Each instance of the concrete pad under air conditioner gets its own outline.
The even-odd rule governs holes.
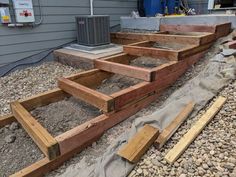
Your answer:
[[[78,49],[73,47],[68,47],[61,49],[55,50],[54,53],[54,59],[59,62],[72,66],[81,68],[82,69],[90,69],[94,68],[94,60],[99,59],[110,56],[116,54],[121,53],[123,50],[123,46],[119,45],[112,45],[108,48],[106,48],[94,50],[94,49],[89,51],[87,50]]]

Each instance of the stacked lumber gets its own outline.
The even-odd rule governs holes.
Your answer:
[[[218,37],[227,34],[229,25],[216,25],[214,33],[208,31],[203,33],[194,34],[190,33],[185,33],[177,34],[167,31],[156,34],[150,34],[118,33],[114,36],[126,42],[131,39],[136,43],[126,45],[123,53],[94,61],[95,69],[72,75],[68,77],[59,79],[58,84],[58,88],[32,97],[11,103],[12,114],[4,117],[0,118],[0,127],[4,126],[14,121],[18,121],[46,156],[45,158],[11,176],[43,176],[48,172],[56,168],[65,161],[70,158],[76,153],[80,152],[85,148],[101,137],[104,132],[133,115],[141,109],[145,107],[158,98],[163,91],[174,83],[190,66],[194,64],[204,55],[207,50]],[[100,109],[103,114],[88,121],[60,135],[54,137],[29,113],[36,108],[47,105],[64,99],[71,96],[78,98]],[[190,102],[186,108],[182,110],[175,120],[160,135],[158,140],[159,131],[155,128],[146,125],[139,133],[119,154],[123,156],[129,155],[128,159],[132,162],[137,162],[150,145],[156,141],[157,147],[162,147],[163,145],[178,127],[187,117],[193,108],[194,104]],[[95,88],[105,80],[113,76],[115,74],[121,74],[142,80],[141,82],[122,90],[109,95],[98,92]],[[130,66],[130,61],[138,57],[136,56],[151,56],[155,58],[160,56],[170,61],[157,67],[147,69],[134,66]],[[188,46],[175,50],[155,48],[154,50],[150,45],[157,41],[164,44],[173,42],[184,43]],[[138,149],[130,151],[128,146],[131,146]],[[225,29],[224,34],[218,31],[223,28]],[[132,146],[138,142],[141,146]]]

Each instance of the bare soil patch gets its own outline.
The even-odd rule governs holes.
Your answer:
[[[161,65],[168,62],[166,59],[160,59],[149,57],[141,56],[143,57],[139,57],[131,61],[130,64],[131,66],[135,66],[145,68],[153,68]]]
[[[161,43],[155,42],[157,43],[154,43],[152,47],[157,48],[165,49],[170,50],[180,50],[187,47],[186,46],[186,45],[181,44],[177,43],[167,43],[163,44],[165,43]]]
[[[70,97],[58,102],[49,104],[49,105],[42,107],[36,108],[35,110],[31,111],[31,114],[40,122],[42,126],[46,128],[51,135],[55,137],[77,126],[98,116],[101,115],[100,110],[78,99],[73,98],[75,97]]]
[[[102,84],[96,88],[96,90],[102,93],[109,95],[119,91],[125,89],[129,87],[137,84],[141,82],[141,80],[125,76],[117,74],[114,74],[113,76],[107,79],[103,80]]]

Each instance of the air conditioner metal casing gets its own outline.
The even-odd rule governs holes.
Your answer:
[[[90,46],[94,46],[105,45],[110,43],[110,17],[107,15],[92,15],[94,16],[89,15],[87,16],[77,16],[76,18],[77,34],[77,38],[78,44],[83,45]]]

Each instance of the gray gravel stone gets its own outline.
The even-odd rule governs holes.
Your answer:
[[[9,129],[13,131],[18,129],[19,127],[18,123],[16,122],[14,122],[10,125]]]
[[[8,143],[12,143],[16,140],[16,136],[12,134],[13,135],[9,135],[5,137],[5,142]]]

